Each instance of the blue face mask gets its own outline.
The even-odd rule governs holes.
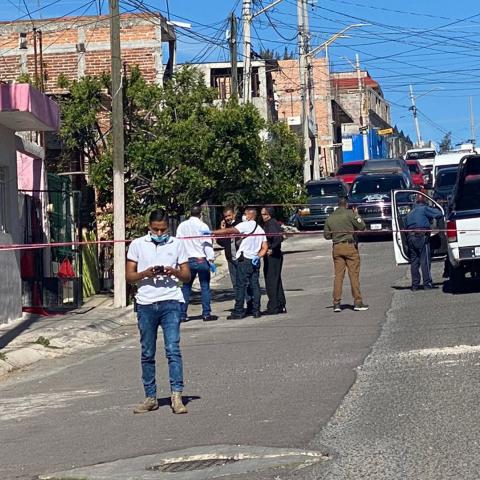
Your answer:
[[[150,232],[150,236],[153,241],[160,245],[165,245],[170,239],[170,235],[165,233],[166,234],[158,235],[154,234]]]

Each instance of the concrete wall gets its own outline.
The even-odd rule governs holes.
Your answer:
[[[276,120],[276,115],[273,115],[274,111],[273,84],[272,79],[275,74],[275,67],[270,66],[264,61],[252,61],[252,68],[254,80],[258,78],[258,91],[252,91],[252,103],[259,111],[261,115],[265,120],[270,121]],[[189,64],[199,70],[204,76],[205,84],[210,87],[218,89],[219,94],[219,98],[213,103],[220,108],[231,95],[230,67],[230,63],[224,62],[214,62],[212,63]],[[238,67],[238,71],[239,83],[242,83],[243,65],[240,61]],[[221,85],[217,84],[221,79]],[[240,87],[240,95],[242,93]]]
[[[20,214],[18,204],[17,177],[16,150],[15,136],[14,132],[0,125],[0,137],[2,140],[0,143],[0,167],[7,167],[7,180],[6,184],[7,202],[7,229],[6,233],[0,231],[0,245],[9,244],[21,242],[20,227]],[[0,251],[0,272],[1,276],[0,285],[0,323],[5,323],[9,321],[20,317],[22,313],[21,297],[20,257],[18,252],[6,251]]]

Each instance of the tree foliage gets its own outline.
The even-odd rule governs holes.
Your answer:
[[[264,48],[260,50],[259,57],[266,60],[290,60],[295,58],[295,55],[293,51],[289,51],[287,46],[285,46],[283,55],[280,55],[276,50],[268,48]]]
[[[209,201],[213,203],[246,203],[253,202],[284,203],[295,202],[301,193],[302,175],[301,151],[296,136],[283,124],[266,124],[253,104],[239,104],[234,98],[221,108],[215,106],[216,91],[206,86],[202,74],[194,68],[187,67],[179,70],[174,77],[162,87],[147,83],[137,69],[133,69],[124,82],[126,211],[129,230],[135,231],[143,227],[146,213],[153,208],[163,207],[173,214],[181,214],[194,203]],[[110,95],[106,87],[109,82],[104,78],[99,79],[87,77],[71,85],[69,97],[61,104],[63,125],[61,131],[61,136],[68,151],[84,151],[89,158],[91,179],[97,189],[100,202],[107,204],[112,201],[112,159],[108,131],[99,125],[99,117],[110,104]]]
[[[445,133],[440,143],[439,148],[439,152],[442,153],[452,150],[452,134],[449,130],[449,132]]]

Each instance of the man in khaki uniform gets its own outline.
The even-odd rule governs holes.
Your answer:
[[[334,312],[341,312],[341,299],[343,283],[346,268],[348,270],[355,311],[363,311],[368,310],[368,305],[364,304],[361,296],[359,276],[360,270],[360,256],[358,250],[358,246],[354,236],[354,231],[361,231],[365,230],[366,226],[363,220],[358,214],[356,210],[348,210],[348,200],[344,197],[339,197],[338,207],[327,219],[324,228],[324,237],[328,240],[332,240],[333,244],[333,257],[335,274],[333,296]]]

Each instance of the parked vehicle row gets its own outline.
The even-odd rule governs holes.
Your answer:
[[[306,186],[308,195],[307,205],[299,209],[293,221],[294,225],[299,229],[314,228],[322,228],[328,215],[333,212],[337,205],[339,196],[348,196],[350,205],[357,208],[370,230],[380,230],[391,229],[391,209],[390,192],[397,188],[410,188],[416,185],[412,178],[410,167],[403,159],[382,159],[380,160],[371,160],[346,164],[340,167],[336,177],[308,182]]]

